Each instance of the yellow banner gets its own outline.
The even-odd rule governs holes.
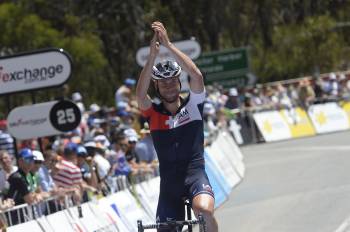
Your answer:
[[[345,101],[341,101],[340,103],[339,101],[339,104],[346,113],[346,114],[348,118],[350,124],[350,102],[346,101],[345,103]]]
[[[298,107],[288,110],[280,110],[280,113],[283,119],[288,125],[290,129],[293,138],[308,136],[312,136],[315,135],[315,130],[307,114],[304,110],[299,107]]]

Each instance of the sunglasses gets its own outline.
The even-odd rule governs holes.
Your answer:
[[[35,164],[43,164],[43,161],[41,161],[37,160],[39,161],[34,161]]]
[[[34,163],[34,159],[32,158],[24,158],[22,159],[26,162],[24,163],[30,164]]]

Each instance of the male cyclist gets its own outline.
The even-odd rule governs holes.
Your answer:
[[[150,54],[147,62],[140,75],[137,85],[136,91],[138,103],[143,115],[148,118],[152,137],[159,161],[161,182],[157,213],[157,221],[164,222],[170,219],[184,220],[184,206],[183,199],[187,198],[191,201],[193,210],[197,215],[201,211],[207,224],[208,231],[213,232],[218,231],[218,226],[214,216],[214,195],[204,168],[204,159],[203,155],[204,147],[203,122],[202,118],[203,104],[205,97],[205,90],[202,74],[190,58],[178,49],[170,42],[165,28],[161,22],[153,22],[152,27],[154,34],[150,47]],[[182,68],[190,75],[190,94],[185,100],[180,97],[181,84],[179,78]],[[161,45],[167,48],[177,61],[167,61],[159,63],[153,66]],[[158,96],[161,100],[161,104],[157,105],[153,103],[147,93],[152,78]]]

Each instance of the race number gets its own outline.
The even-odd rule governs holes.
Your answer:
[[[57,102],[51,109],[50,114],[50,121],[54,128],[62,132],[67,132],[73,130],[80,124],[81,118],[81,113],[79,108],[73,103],[69,101],[64,100],[64,101]]]

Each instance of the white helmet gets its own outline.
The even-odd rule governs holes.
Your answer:
[[[181,67],[174,61],[164,61],[166,62],[161,62],[152,67],[152,78],[156,80],[160,80],[170,78],[176,76],[178,76],[181,72]]]

